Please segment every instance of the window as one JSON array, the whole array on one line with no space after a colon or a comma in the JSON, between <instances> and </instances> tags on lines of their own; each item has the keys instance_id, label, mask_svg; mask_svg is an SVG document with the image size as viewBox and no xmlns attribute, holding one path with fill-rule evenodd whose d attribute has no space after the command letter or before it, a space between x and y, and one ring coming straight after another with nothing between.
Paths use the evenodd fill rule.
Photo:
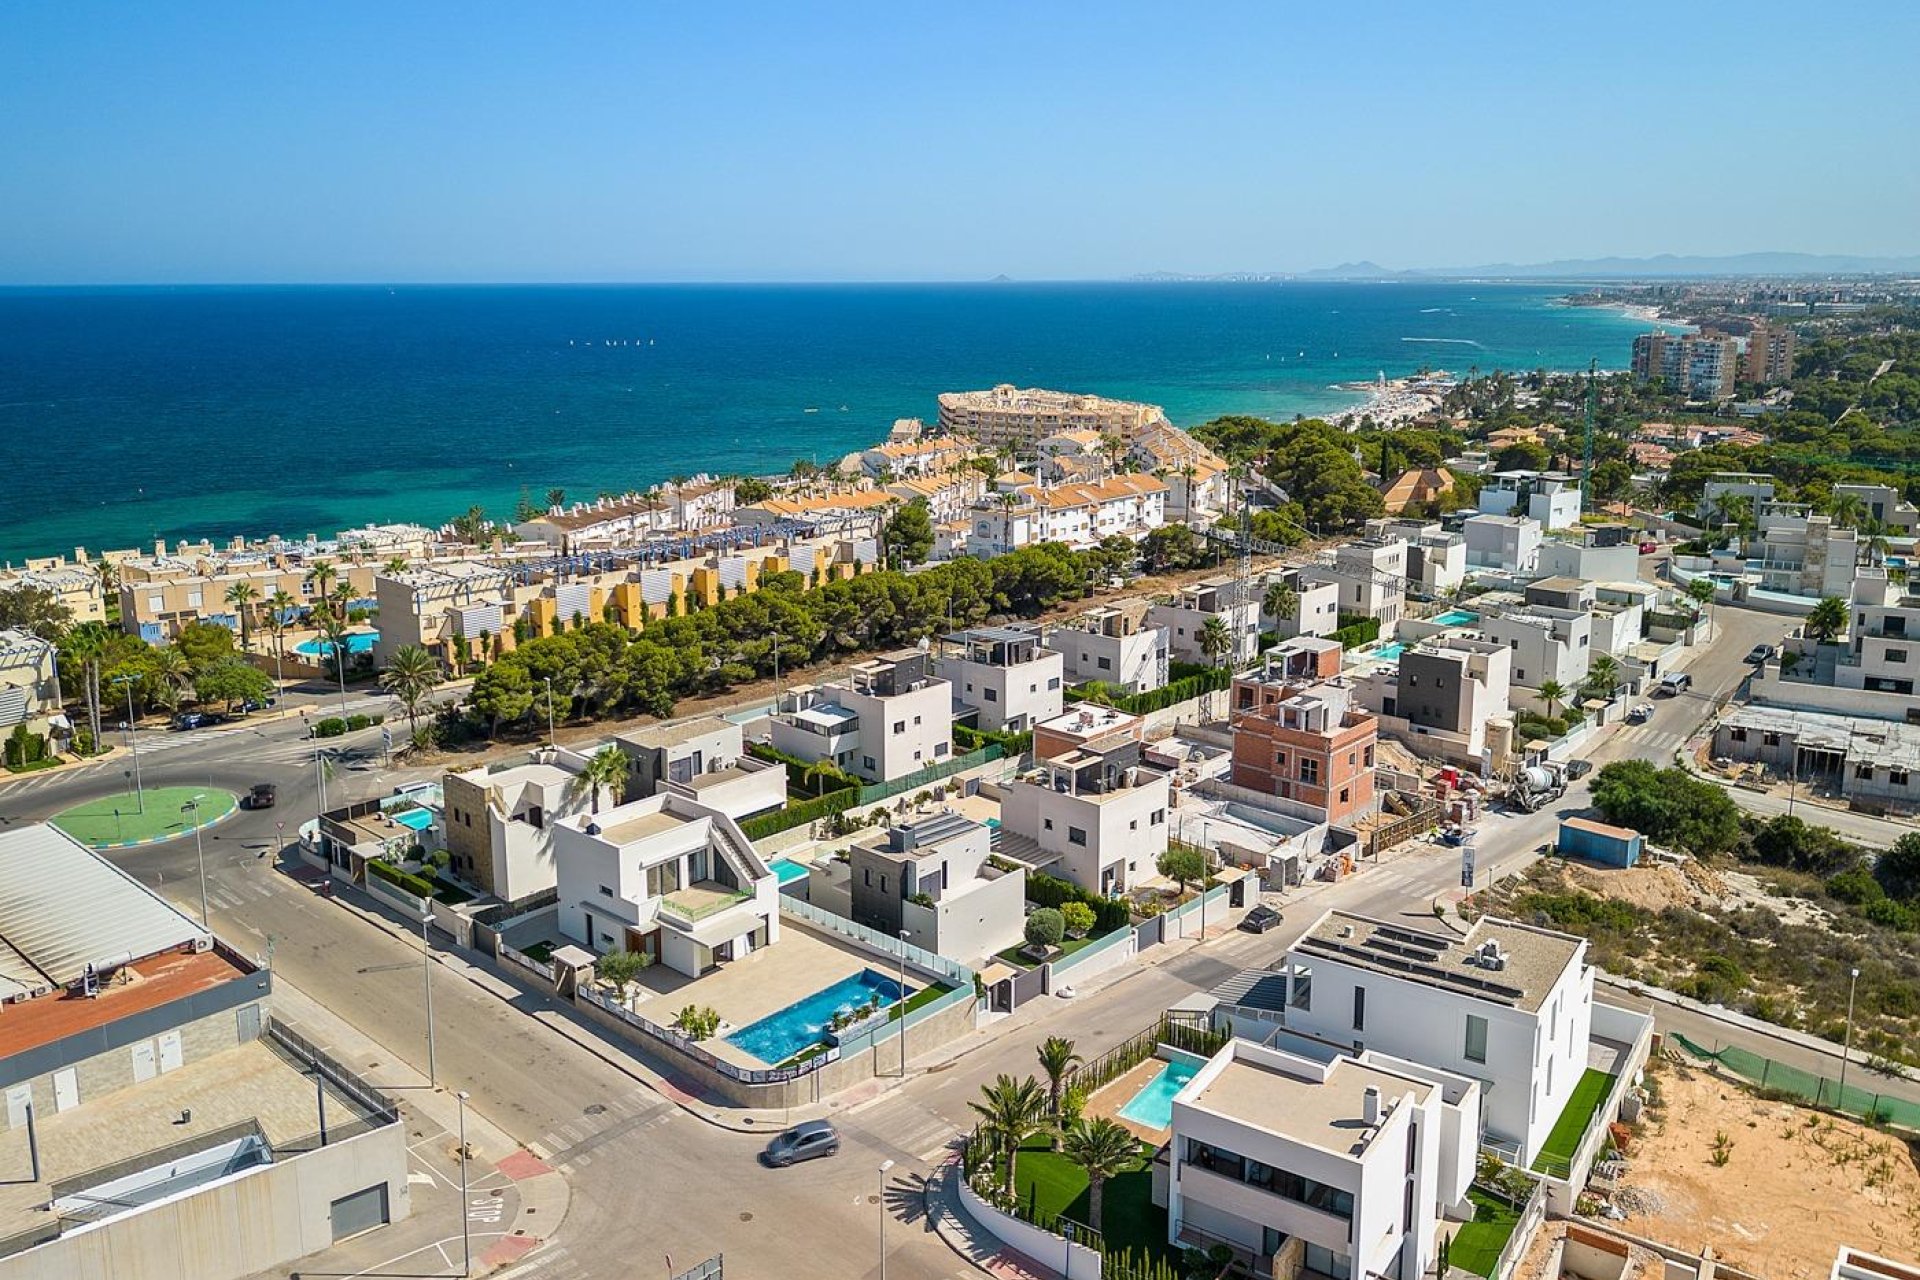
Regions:
<instances>
[{"instance_id":1,"label":"window","mask_svg":"<svg viewBox=\"0 0 1920 1280\"><path fill-rule=\"evenodd\" d=\"M1165 809L1155 809L1150 816L1150 825L1155 826L1164 825L1165 819Z\"/></svg>"},{"instance_id":2,"label":"window","mask_svg":"<svg viewBox=\"0 0 1920 1280\"><path fill-rule=\"evenodd\" d=\"M895 735L903 734L906 727L906 721L895 721L892 727L892 733Z\"/></svg>"},{"instance_id":3,"label":"window","mask_svg":"<svg viewBox=\"0 0 1920 1280\"><path fill-rule=\"evenodd\" d=\"M1356 986L1353 992L1352 1026L1355 1031L1364 1031L1365 1017L1365 999L1366 991L1364 987Z\"/></svg>"},{"instance_id":4,"label":"window","mask_svg":"<svg viewBox=\"0 0 1920 1280\"><path fill-rule=\"evenodd\" d=\"M1524 682L1526 678L1526 673L1524 669L1516 669L1514 672L1514 679Z\"/></svg>"},{"instance_id":5,"label":"window","mask_svg":"<svg viewBox=\"0 0 1920 1280\"><path fill-rule=\"evenodd\" d=\"M872 883L872 873L871 868L863 868L863 882L866 887L871 887Z\"/></svg>"},{"instance_id":6,"label":"window","mask_svg":"<svg viewBox=\"0 0 1920 1280\"><path fill-rule=\"evenodd\" d=\"M1889 648L1885 650L1885 660L1890 663L1905 663L1907 659L1907 651L1903 649Z\"/></svg>"},{"instance_id":7,"label":"window","mask_svg":"<svg viewBox=\"0 0 1920 1280\"><path fill-rule=\"evenodd\" d=\"M934 754L936 758L943 757L948 754L950 748L948 743L943 741L935 745Z\"/></svg>"},{"instance_id":8,"label":"window","mask_svg":"<svg viewBox=\"0 0 1920 1280\"><path fill-rule=\"evenodd\" d=\"M1060 690L1062 682L1059 677L1049 678L1048 687L1049 691Z\"/></svg>"},{"instance_id":9,"label":"window","mask_svg":"<svg viewBox=\"0 0 1920 1280\"><path fill-rule=\"evenodd\" d=\"M884 895L887 891L887 876L883 873L880 878L879 885L879 891Z\"/></svg>"},{"instance_id":10,"label":"window","mask_svg":"<svg viewBox=\"0 0 1920 1280\"><path fill-rule=\"evenodd\" d=\"M913 718L913 724L918 727L922 722L922 717L916 714Z\"/></svg>"},{"instance_id":11,"label":"window","mask_svg":"<svg viewBox=\"0 0 1920 1280\"><path fill-rule=\"evenodd\" d=\"M1908 785L1909 774L1907 770L1893 769L1889 773L1889 783L1894 786L1903 787Z\"/></svg>"},{"instance_id":12,"label":"window","mask_svg":"<svg viewBox=\"0 0 1920 1280\"><path fill-rule=\"evenodd\" d=\"M986 701L990 703L997 702L997 691L990 687L984 689L984 696Z\"/></svg>"},{"instance_id":13,"label":"window","mask_svg":"<svg viewBox=\"0 0 1920 1280\"><path fill-rule=\"evenodd\" d=\"M1468 1014L1466 1020L1464 1056L1468 1061L1484 1064L1487 1060L1488 1022L1483 1016Z\"/></svg>"},{"instance_id":14,"label":"window","mask_svg":"<svg viewBox=\"0 0 1920 1280\"><path fill-rule=\"evenodd\" d=\"M1780 735L1776 732L1765 732L1763 735L1763 745L1770 747L1776 747L1780 745Z\"/></svg>"},{"instance_id":15,"label":"window","mask_svg":"<svg viewBox=\"0 0 1920 1280\"><path fill-rule=\"evenodd\" d=\"M1110 670L1112 665L1110 659L1106 657L1099 657L1097 660L1097 668L1103 670Z\"/></svg>"},{"instance_id":16,"label":"window","mask_svg":"<svg viewBox=\"0 0 1920 1280\"><path fill-rule=\"evenodd\" d=\"M1129 820L1129 831L1138 831L1138 819Z\"/></svg>"},{"instance_id":17,"label":"window","mask_svg":"<svg viewBox=\"0 0 1920 1280\"><path fill-rule=\"evenodd\" d=\"M1746 728L1741 727L1735 727L1730 730L1730 737L1732 741L1739 742L1746 742L1748 737Z\"/></svg>"},{"instance_id":18,"label":"window","mask_svg":"<svg viewBox=\"0 0 1920 1280\"><path fill-rule=\"evenodd\" d=\"M1350 789L1342 787L1339 793L1339 801L1346 804L1350 798Z\"/></svg>"},{"instance_id":19,"label":"window","mask_svg":"<svg viewBox=\"0 0 1920 1280\"><path fill-rule=\"evenodd\" d=\"M1874 776L1874 767L1870 764L1861 764L1856 766L1856 779L1866 781L1871 781Z\"/></svg>"},{"instance_id":20,"label":"window","mask_svg":"<svg viewBox=\"0 0 1920 1280\"><path fill-rule=\"evenodd\" d=\"M1088 844L1086 831L1081 828L1070 826L1068 830L1068 837L1069 843L1080 846L1084 846Z\"/></svg>"},{"instance_id":21,"label":"window","mask_svg":"<svg viewBox=\"0 0 1920 1280\"><path fill-rule=\"evenodd\" d=\"M599 892L603 897L612 898L615 896L613 889L606 885L602 884L597 887Z\"/></svg>"},{"instance_id":22,"label":"window","mask_svg":"<svg viewBox=\"0 0 1920 1280\"><path fill-rule=\"evenodd\" d=\"M1368 745L1363 752L1364 767L1371 768L1375 765L1375 749L1373 745Z\"/></svg>"},{"instance_id":23,"label":"window","mask_svg":"<svg viewBox=\"0 0 1920 1280\"><path fill-rule=\"evenodd\" d=\"M868 755L863 757L863 767L870 772L876 768L876 763L874 757Z\"/></svg>"},{"instance_id":24,"label":"window","mask_svg":"<svg viewBox=\"0 0 1920 1280\"><path fill-rule=\"evenodd\" d=\"M1054 829L1054 824L1052 818L1043 818L1043 829L1050 831Z\"/></svg>"},{"instance_id":25,"label":"window","mask_svg":"<svg viewBox=\"0 0 1920 1280\"><path fill-rule=\"evenodd\" d=\"M1302 758L1300 762L1300 780L1310 785L1317 784L1319 780L1319 761L1312 758Z\"/></svg>"}]
</instances>

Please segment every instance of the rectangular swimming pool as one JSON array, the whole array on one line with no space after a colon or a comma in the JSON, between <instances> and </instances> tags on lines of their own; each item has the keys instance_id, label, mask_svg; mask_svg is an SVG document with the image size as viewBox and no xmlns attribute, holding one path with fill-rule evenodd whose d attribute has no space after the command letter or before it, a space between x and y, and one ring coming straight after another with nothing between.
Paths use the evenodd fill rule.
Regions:
<instances>
[{"instance_id":1,"label":"rectangular swimming pool","mask_svg":"<svg viewBox=\"0 0 1920 1280\"><path fill-rule=\"evenodd\" d=\"M1118 1113L1121 1117L1151 1128L1170 1129L1172 1114L1171 1108L1173 1097L1195 1077L1200 1064L1170 1060Z\"/></svg>"},{"instance_id":2,"label":"rectangular swimming pool","mask_svg":"<svg viewBox=\"0 0 1920 1280\"><path fill-rule=\"evenodd\" d=\"M778 884L782 886L807 877L808 869L803 865L788 858L780 858L769 863L769 867L777 876Z\"/></svg>"},{"instance_id":3,"label":"rectangular swimming pool","mask_svg":"<svg viewBox=\"0 0 1920 1280\"><path fill-rule=\"evenodd\" d=\"M837 1014L877 1001L881 1008L891 1007L902 999L902 990L898 981L868 968L783 1008L725 1037L728 1043L774 1066L806 1049L825 1042L828 1023Z\"/></svg>"},{"instance_id":4,"label":"rectangular swimming pool","mask_svg":"<svg viewBox=\"0 0 1920 1280\"><path fill-rule=\"evenodd\" d=\"M1467 625L1479 621L1479 616L1476 612L1459 609L1451 609L1433 618L1434 623L1444 626L1456 626Z\"/></svg>"},{"instance_id":5,"label":"rectangular swimming pool","mask_svg":"<svg viewBox=\"0 0 1920 1280\"><path fill-rule=\"evenodd\" d=\"M390 815L395 822L417 831L425 831L431 828L433 820L431 812L424 808L417 807L404 810Z\"/></svg>"},{"instance_id":6,"label":"rectangular swimming pool","mask_svg":"<svg viewBox=\"0 0 1920 1280\"><path fill-rule=\"evenodd\" d=\"M1397 661L1406 648L1405 644L1401 642L1394 642L1387 645L1382 646L1371 655L1372 658L1382 661Z\"/></svg>"}]
</instances>

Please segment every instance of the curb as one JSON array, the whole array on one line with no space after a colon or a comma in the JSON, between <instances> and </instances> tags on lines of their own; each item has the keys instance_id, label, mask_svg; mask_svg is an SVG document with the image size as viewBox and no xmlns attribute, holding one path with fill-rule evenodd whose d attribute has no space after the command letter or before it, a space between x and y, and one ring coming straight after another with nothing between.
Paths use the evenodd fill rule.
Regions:
<instances>
[{"instance_id":1,"label":"curb","mask_svg":"<svg viewBox=\"0 0 1920 1280\"><path fill-rule=\"evenodd\" d=\"M73 836L63 828L58 829L92 850L103 851L135 848L170 842L220 825L238 814L241 810L239 798L235 795L233 804L227 811L208 821L170 834L127 841L87 842ZM58 827L57 819L59 815L55 815L55 819L50 819L49 824Z\"/></svg>"}]
</instances>

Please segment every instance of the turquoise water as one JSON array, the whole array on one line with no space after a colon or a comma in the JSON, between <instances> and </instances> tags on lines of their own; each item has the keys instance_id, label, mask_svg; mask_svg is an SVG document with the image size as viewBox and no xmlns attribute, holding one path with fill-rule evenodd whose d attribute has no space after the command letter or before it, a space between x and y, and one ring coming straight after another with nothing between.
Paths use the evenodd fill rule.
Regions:
<instances>
[{"instance_id":1,"label":"turquoise water","mask_svg":"<svg viewBox=\"0 0 1920 1280\"><path fill-rule=\"evenodd\" d=\"M770 869L777 875L779 885L785 885L794 881L806 879L809 870L804 866L790 859L782 858L775 860L769 864Z\"/></svg>"},{"instance_id":2,"label":"turquoise water","mask_svg":"<svg viewBox=\"0 0 1920 1280\"><path fill-rule=\"evenodd\" d=\"M421 808L413 808L389 815L396 822L417 831L426 831L432 826L433 818L428 810Z\"/></svg>"},{"instance_id":3,"label":"turquoise water","mask_svg":"<svg viewBox=\"0 0 1920 1280\"><path fill-rule=\"evenodd\" d=\"M1172 1060L1118 1112L1121 1117L1155 1129L1167 1129L1171 1126L1173 1097L1198 1073L1199 1065Z\"/></svg>"},{"instance_id":4,"label":"turquoise water","mask_svg":"<svg viewBox=\"0 0 1920 1280\"><path fill-rule=\"evenodd\" d=\"M901 987L897 981L871 970L863 970L726 1036L727 1042L773 1066L812 1046L823 1043L830 1018L878 998L881 1008L889 1007L901 1000Z\"/></svg>"},{"instance_id":5,"label":"turquoise water","mask_svg":"<svg viewBox=\"0 0 1920 1280\"><path fill-rule=\"evenodd\" d=\"M1406 648L1405 644L1401 642L1395 642L1382 646L1373 653L1372 658L1384 661L1397 661Z\"/></svg>"},{"instance_id":6,"label":"turquoise water","mask_svg":"<svg viewBox=\"0 0 1920 1280\"><path fill-rule=\"evenodd\" d=\"M353 632L344 637L349 656L371 652L378 640L378 632ZM295 652L311 657L331 657L333 650L332 642L316 639L307 641L295 646Z\"/></svg>"},{"instance_id":7,"label":"turquoise water","mask_svg":"<svg viewBox=\"0 0 1920 1280\"><path fill-rule=\"evenodd\" d=\"M1476 612L1458 609L1452 609L1434 617L1431 621L1442 626L1459 626L1471 624L1479 620L1479 616Z\"/></svg>"},{"instance_id":8,"label":"turquoise water","mask_svg":"<svg viewBox=\"0 0 1920 1280\"><path fill-rule=\"evenodd\" d=\"M1332 384L1441 369L1626 368L1637 323L1615 311L1558 306L1555 285L1184 283L796 286L622 286L57 289L0 289L0 513L0 561L72 549L147 546L156 538L329 534L366 521L438 524L477 503L497 517L554 486L586 499L687 473L784 471L797 456L829 461L881 438L898 417L935 418L939 392L1013 382L1154 401L1185 426L1225 413L1322 414L1357 402Z\"/></svg>"}]
</instances>

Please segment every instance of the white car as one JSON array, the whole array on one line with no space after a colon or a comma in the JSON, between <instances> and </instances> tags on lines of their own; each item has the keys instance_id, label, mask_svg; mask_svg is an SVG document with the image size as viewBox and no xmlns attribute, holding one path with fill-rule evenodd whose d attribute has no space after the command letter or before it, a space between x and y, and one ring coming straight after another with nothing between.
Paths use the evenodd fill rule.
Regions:
<instances>
[{"instance_id":1,"label":"white car","mask_svg":"<svg viewBox=\"0 0 1920 1280\"><path fill-rule=\"evenodd\" d=\"M1653 707L1649 704L1642 703L1631 708L1626 715L1626 722L1630 724L1641 724L1650 720L1653 714Z\"/></svg>"}]
</instances>

